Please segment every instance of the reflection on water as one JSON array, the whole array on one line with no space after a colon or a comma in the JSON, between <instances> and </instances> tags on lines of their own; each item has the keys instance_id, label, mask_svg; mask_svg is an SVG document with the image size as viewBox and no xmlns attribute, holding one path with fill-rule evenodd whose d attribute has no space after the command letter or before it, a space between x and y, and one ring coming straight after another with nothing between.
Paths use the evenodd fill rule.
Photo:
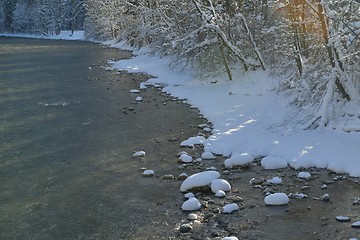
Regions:
<instances>
[{"instance_id":1,"label":"reflection on water","mask_svg":"<svg viewBox=\"0 0 360 240\"><path fill-rule=\"evenodd\" d=\"M139 114L123 115L123 108L129 104L129 95L120 94L134 86L119 85L119 94L110 94L103 81L89 81L89 78L110 78L116 75L101 70L99 60L116 59L123 53L88 43L0 38L0 215L0 239L127 239L143 225L150 221L146 217L152 206L158 202L166 202L172 196L161 187L153 188L150 181L139 177L138 169L144 165L159 164L150 162L142 163L128 157L135 150L150 148L154 138L161 140L168 137L169 131L157 121L158 126L152 126L154 133L145 126L157 118L146 115L144 121ZM166 155L167 151L159 147L157 151L159 155L153 154L153 158ZM182 119L173 117L173 126L180 125Z\"/></svg>"}]
</instances>

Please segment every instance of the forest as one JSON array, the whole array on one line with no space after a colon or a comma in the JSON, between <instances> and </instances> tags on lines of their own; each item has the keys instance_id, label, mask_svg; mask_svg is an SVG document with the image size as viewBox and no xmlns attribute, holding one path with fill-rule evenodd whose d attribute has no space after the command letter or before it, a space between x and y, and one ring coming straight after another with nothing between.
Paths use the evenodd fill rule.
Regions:
<instances>
[{"instance_id":1,"label":"forest","mask_svg":"<svg viewBox=\"0 0 360 240\"><path fill-rule=\"evenodd\" d=\"M204 78L218 74L225 73L230 82L235 80L232 74L236 71L266 70L282 79L276 90L290 96L292 105L296 105L304 118L299 120L304 129L312 129L329 126L335 128L345 119L359 121L360 93L360 0L354 0L178 0L170 1L162 0L0 0L0 32L14 33L57 34L64 30L84 30L88 39L125 41L132 46L138 48L146 46L155 54L173 57L172 67L188 69L194 72L197 77Z\"/></svg>"}]
</instances>

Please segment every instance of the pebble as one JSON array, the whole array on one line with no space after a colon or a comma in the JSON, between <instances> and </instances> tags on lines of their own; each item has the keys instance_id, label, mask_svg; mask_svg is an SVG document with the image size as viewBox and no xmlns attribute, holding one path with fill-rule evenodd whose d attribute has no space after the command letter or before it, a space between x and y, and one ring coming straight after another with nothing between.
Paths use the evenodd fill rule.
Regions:
<instances>
[{"instance_id":1,"label":"pebble","mask_svg":"<svg viewBox=\"0 0 360 240\"><path fill-rule=\"evenodd\" d=\"M185 173L182 173L178 176L178 180L184 180L189 176Z\"/></svg>"},{"instance_id":2,"label":"pebble","mask_svg":"<svg viewBox=\"0 0 360 240\"><path fill-rule=\"evenodd\" d=\"M351 221L351 218L347 216L337 216L336 219L337 221L342 222L347 222Z\"/></svg>"},{"instance_id":3,"label":"pebble","mask_svg":"<svg viewBox=\"0 0 360 240\"><path fill-rule=\"evenodd\" d=\"M163 179L166 180L173 180L176 178L171 174L167 174L163 176Z\"/></svg>"},{"instance_id":4,"label":"pebble","mask_svg":"<svg viewBox=\"0 0 360 240\"><path fill-rule=\"evenodd\" d=\"M228 204L223 207L223 213L231 213L235 211L239 210L239 206L235 203L230 203L232 204Z\"/></svg>"},{"instance_id":5,"label":"pebble","mask_svg":"<svg viewBox=\"0 0 360 240\"><path fill-rule=\"evenodd\" d=\"M197 214L193 213L191 213L189 214L187 219L190 220L197 220L198 217Z\"/></svg>"},{"instance_id":6,"label":"pebble","mask_svg":"<svg viewBox=\"0 0 360 240\"><path fill-rule=\"evenodd\" d=\"M236 203L237 202L242 202L243 200L243 198L239 196L231 196L227 197L227 199L232 201Z\"/></svg>"},{"instance_id":7,"label":"pebble","mask_svg":"<svg viewBox=\"0 0 360 240\"><path fill-rule=\"evenodd\" d=\"M360 228L360 221L355 221L357 222L352 223L351 227L358 228Z\"/></svg>"},{"instance_id":8,"label":"pebble","mask_svg":"<svg viewBox=\"0 0 360 240\"><path fill-rule=\"evenodd\" d=\"M329 194L324 194L320 199L323 201L330 201L330 197Z\"/></svg>"},{"instance_id":9,"label":"pebble","mask_svg":"<svg viewBox=\"0 0 360 240\"><path fill-rule=\"evenodd\" d=\"M249 182L254 185L262 185L260 184L264 183L264 179L262 178L252 178Z\"/></svg>"},{"instance_id":10,"label":"pebble","mask_svg":"<svg viewBox=\"0 0 360 240\"><path fill-rule=\"evenodd\" d=\"M131 156L136 157L142 157L146 155L145 151L138 151L132 154L134 155Z\"/></svg>"},{"instance_id":11,"label":"pebble","mask_svg":"<svg viewBox=\"0 0 360 240\"><path fill-rule=\"evenodd\" d=\"M146 177L150 177L154 176L155 173L154 170L146 170L143 172L143 176Z\"/></svg>"},{"instance_id":12,"label":"pebble","mask_svg":"<svg viewBox=\"0 0 360 240\"><path fill-rule=\"evenodd\" d=\"M328 188L329 187L325 184L321 186L321 189L324 190Z\"/></svg>"},{"instance_id":13,"label":"pebble","mask_svg":"<svg viewBox=\"0 0 360 240\"><path fill-rule=\"evenodd\" d=\"M182 224L179 229L181 233L186 233L192 230L192 226L189 224Z\"/></svg>"}]
</instances>

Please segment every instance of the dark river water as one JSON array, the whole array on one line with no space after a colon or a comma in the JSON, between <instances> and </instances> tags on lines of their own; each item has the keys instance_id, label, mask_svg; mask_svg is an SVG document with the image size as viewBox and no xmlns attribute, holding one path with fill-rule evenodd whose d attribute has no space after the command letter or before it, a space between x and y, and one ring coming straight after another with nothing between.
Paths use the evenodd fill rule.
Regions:
<instances>
[{"instance_id":1,"label":"dark river water","mask_svg":"<svg viewBox=\"0 0 360 240\"><path fill-rule=\"evenodd\" d=\"M153 90L148 90L143 94L144 102L140 104L133 103L136 96L129 94L130 89L136 87L145 76L117 75L112 71L106 71L100 66L106 66L107 59L118 59L131 56L129 53L107 48L91 43L4 38L0 39L0 239L145 239L151 229L150 223L156 221L158 216L164 216L173 199L181 196L178 190L178 183L155 185L160 178L143 178L139 169L143 167L153 168L160 175L169 173L176 161L174 156L179 144L168 141L188 137L194 134L195 130L188 126L183 126L185 121L196 124L201 121L196 111L162 96L160 92ZM140 161L131 157L132 151L144 150L148 153L145 159Z\"/></svg>"}]
</instances>

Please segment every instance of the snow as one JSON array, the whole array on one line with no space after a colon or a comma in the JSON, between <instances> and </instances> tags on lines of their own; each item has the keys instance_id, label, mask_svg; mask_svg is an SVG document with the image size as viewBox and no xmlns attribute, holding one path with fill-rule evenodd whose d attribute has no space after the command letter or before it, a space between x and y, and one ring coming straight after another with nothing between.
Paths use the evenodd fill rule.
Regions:
<instances>
[{"instance_id":1,"label":"snow","mask_svg":"<svg viewBox=\"0 0 360 240\"><path fill-rule=\"evenodd\" d=\"M141 100L142 102L143 98L139 96L137 98L136 96L136 101L140 102Z\"/></svg>"},{"instance_id":2,"label":"snow","mask_svg":"<svg viewBox=\"0 0 360 240\"><path fill-rule=\"evenodd\" d=\"M193 198L195 198L195 195L193 193L189 192L189 193L184 194L184 197L188 199Z\"/></svg>"},{"instance_id":3,"label":"snow","mask_svg":"<svg viewBox=\"0 0 360 240\"><path fill-rule=\"evenodd\" d=\"M137 89L132 89L131 88L130 93L140 93L141 91Z\"/></svg>"},{"instance_id":4,"label":"snow","mask_svg":"<svg viewBox=\"0 0 360 240\"><path fill-rule=\"evenodd\" d=\"M134 72L143 72L156 77L148 80L145 84L159 84L164 86L163 91L185 101L200 110L201 114L212 123L212 134L209 138L195 137L196 141L189 139L183 142L180 146L188 146L192 147L196 144L204 144L204 150L217 155L231 156L235 153L249 153L255 157L263 156L284 159L290 167L297 169L314 167L327 169L341 173L346 173L354 177L360 177L360 149L359 144L360 132L345 132L340 129L326 128L321 128L314 130L303 130L303 124L299 123L297 117L298 109L289 105L291 98L273 91L281 79L270 76L267 71L259 71L244 73L233 72L233 81L228 81L225 75L212 76L207 79L196 79L192 73L170 68L169 64L173 59L167 56L161 58L147 53L145 48L134 52L135 56L131 59L117 61L112 64L112 68ZM348 104L345 109L349 114L356 115L351 117L358 117L360 111L354 106ZM349 130L357 128L358 123L351 121L346 128ZM228 168L233 166L232 160L227 162ZM280 162L285 166L284 161Z\"/></svg>"},{"instance_id":5,"label":"snow","mask_svg":"<svg viewBox=\"0 0 360 240\"><path fill-rule=\"evenodd\" d=\"M268 157L264 157L261 161L261 165L266 169L273 169L286 168L288 164L286 160L282 158L276 157L266 156Z\"/></svg>"},{"instance_id":6,"label":"snow","mask_svg":"<svg viewBox=\"0 0 360 240\"><path fill-rule=\"evenodd\" d=\"M230 203L232 204L228 204L223 207L223 211L221 212L226 213L231 213L235 211L239 210L239 206L235 203Z\"/></svg>"},{"instance_id":7,"label":"snow","mask_svg":"<svg viewBox=\"0 0 360 240\"><path fill-rule=\"evenodd\" d=\"M210 160L215 158L215 156L210 152L204 152L203 154L202 152L201 158L205 160Z\"/></svg>"},{"instance_id":8,"label":"snow","mask_svg":"<svg viewBox=\"0 0 360 240\"><path fill-rule=\"evenodd\" d=\"M184 211L192 211L199 210L201 208L201 204L198 199L195 198L191 198L189 199L182 204L181 209Z\"/></svg>"},{"instance_id":9,"label":"snow","mask_svg":"<svg viewBox=\"0 0 360 240\"><path fill-rule=\"evenodd\" d=\"M266 205L276 206L279 205L284 205L288 204L289 200L288 196L284 193L273 193L275 194L271 194L265 197L264 201Z\"/></svg>"},{"instance_id":10,"label":"snow","mask_svg":"<svg viewBox=\"0 0 360 240\"><path fill-rule=\"evenodd\" d=\"M231 185L226 180L222 179L216 179L211 182L211 189L213 193L217 193L218 190L222 190L222 191L226 192L231 190Z\"/></svg>"},{"instance_id":11,"label":"snow","mask_svg":"<svg viewBox=\"0 0 360 240\"><path fill-rule=\"evenodd\" d=\"M185 179L181 185L180 190L182 192L186 192L186 191L195 187L201 187L209 185L213 182L212 181L220 177L220 174L216 171L204 171L206 172L202 172L194 174Z\"/></svg>"},{"instance_id":12,"label":"snow","mask_svg":"<svg viewBox=\"0 0 360 240\"><path fill-rule=\"evenodd\" d=\"M311 178L311 174L308 172L299 172L297 176L299 178L303 179L307 179Z\"/></svg>"},{"instance_id":13,"label":"snow","mask_svg":"<svg viewBox=\"0 0 360 240\"><path fill-rule=\"evenodd\" d=\"M191 137L187 140L181 142L180 145L182 147L194 147L194 145L203 145L203 144L205 141L206 140L205 137L201 136L197 136L195 137Z\"/></svg>"},{"instance_id":14,"label":"snow","mask_svg":"<svg viewBox=\"0 0 360 240\"><path fill-rule=\"evenodd\" d=\"M225 160L224 163L225 167L230 168L234 167L235 166L241 166L249 164L253 162L254 158L251 154L247 153L233 153L230 158Z\"/></svg>"}]
</instances>

